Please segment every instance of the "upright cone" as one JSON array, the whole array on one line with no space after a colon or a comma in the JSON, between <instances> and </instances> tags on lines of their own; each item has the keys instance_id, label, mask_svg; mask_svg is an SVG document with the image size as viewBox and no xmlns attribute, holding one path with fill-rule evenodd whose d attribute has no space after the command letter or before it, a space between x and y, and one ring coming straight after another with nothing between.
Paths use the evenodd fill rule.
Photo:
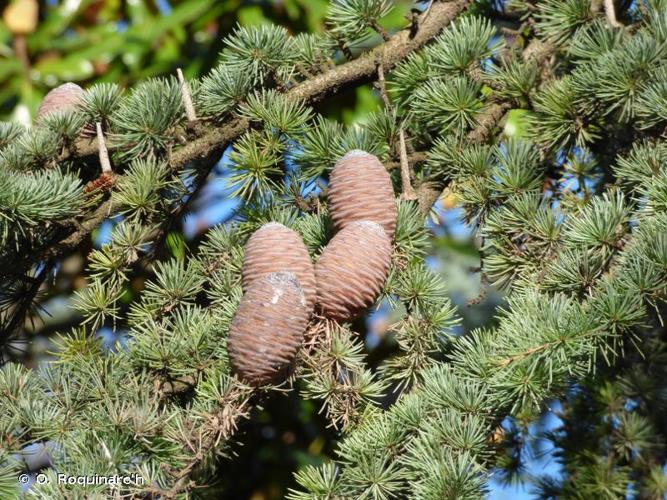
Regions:
<instances>
[{"instance_id":1,"label":"upright cone","mask_svg":"<svg viewBox=\"0 0 667 500\"><path fill-rule=\"evenodd\" d=\"M300 348L310 315L303 292L294 273L270 273L253 283L246 292L241 301L231 325L227 346L233 370L241 379L250 384L256 386L277 382L286 377L289 367Z\"/></svg>"},{"instance_id":2,"label":"upright cone","mask_svg":"<svg viewBox=\"0 0 667 500\"><path fill-rule=\"evenodd\" d=\"M329 190L328 197L331 215L335 226L339 230L356 221L372 221L381 225L391 240L396 229L397 209L391 179L386 169L376 156L360 150L354 150L349 152L337 162L330 176Z\"/></svg>"},{"instance_id":3,"label":"upright cone","mask_svg":"<svg viewBox=\"0 0 667 500\"><path fill-rule=\"evenodd\" d=\"M341 321L347 321L360 315L376 300L388 275L391 261L391 242L381 225L371 221L357 221L349 224L334 236L323 252L316 266L318 304L323 315L330 319Z\"/></svg>"},{"instance_id":4,"label":"upright cone","mask_svg":"<svg viewBox=\"0 0 667 500\"><path fill-rule=\"evenodd\" d=\"M246 245L243 264L242 277L244 290L248 290L253 283L270 273L277 272L290 272L295 274L304 293L308 309L312 312L316 298L316 289L314 267L308 251L299 234L281 224L273 222L264 225L252 234Z\"/></svg>"},{"instance_id":5,"label":"upright cone","mask_svg":"<svg viewBox=\"0 0 667 500\"><path fill-rule=\"evenodd\" d=\"M43 118L47 114L57 111L62 111L72 109L82 101L85 92L78 84L68 82L57 87L48 92L44 98L37 112L37 119Z\"/></svg>"}]
</instances>

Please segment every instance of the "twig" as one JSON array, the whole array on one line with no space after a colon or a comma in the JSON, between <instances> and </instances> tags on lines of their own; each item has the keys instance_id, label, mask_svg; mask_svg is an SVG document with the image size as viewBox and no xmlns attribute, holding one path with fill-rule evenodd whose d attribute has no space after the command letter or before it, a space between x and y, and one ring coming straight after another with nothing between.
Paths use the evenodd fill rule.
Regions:
<instances>
[{"instance_id":1,"label":"twig","mask_svg":"<svg viewBox=\"0 0 667 500\"><path fill-rule=\"evenodd\" d=\"M623 26L617 19L615 9L614 0L604 0L604 8L606 17L610 25L615 28L619 28Z\"/></svg>"},{"instance_id":2,"label":"twig","mask_svg":"<svg viewBox=\"0 0 667 500\"><path fill-rule=\"evenodd\" d=\"M526 358L531 355L536 353L547 349L557 344L557 342L548 342L531 348L525 351L520 353L498 361L495 364L500 367L505 367L515 362Z\"/></svg>"},{"instance_id":3,"label":"twig","mask_svg":"<svg viewBox=\"0 0 667 500\"><path fill-rule=\"evenodd\" d=\"M349 47L341 36L336 36L335 39L337 45L343 54L347 61L352 61L353 59L353 55Z\"/></svg>"},{"instance_id":4,"label":"twig","mask_svg":"<svg viewBox=\"0 0 667 500\"><path fill-rule=\"evenodd\" d=\"M1 325L0 332L0 362L0 367L5 361L5 345L12 339L13 335L23 324L32 304L33 304L42 284L52 269L53 264L50 262L45 262L42 268L38 271L34 277L25 277L30 284L26 289L22 290L18 306L11 311L10 316L11 318L7 324Z\"/></svg>"},{"instance_id":5,"label":"twig","mask_svg":"<svg viewBox=\"0 0 667 500\"><path fill-rule=\"evenodd\" d=\"M412 187L410 177L410 169L409 165L404 131L402 127L399 130L400 152L401 175L402 187L402 193L401 198L405 200L413 200L417 198L416 193Z\"/></svg>"},{"instance_id":6,"label":"twig","mask_svg":"<svg viewBox=\"0 0 667 500\"><path fill-rule=\"evenodd\" d=\"M463 10L470 4L472 0L460 0L453 2L435 4L427 21L422 16L419 33L411 38L409 31L405 30L394 35L390 41L370 51L351 61L335 66L329 70L297 85L285 93L287 98L301 100L306 103L313 103L340 92L348 88L372 81L377 74L377 57L380 52L384 71L389 71L400 62L434 38ZM236 122L227 125L204 128L201 136L188 143L186 147L179 149L175 155L187 148L189 154L194 154L198 150L216 146L221 153L229 141L237 138L227 139L220 145L221 138L229 137L227 129L235 127ZM96 145L88 139L80 139L68 154L63 155L62 160L73 160L94 155L97 151ZM113 143L109 149L114 149ZM188 162L184 161L179 167Z\"/></svg>"},{"instance_id":7,"label":"twig","mask_svg":"<svg viewBox=\"0 0 667 500\"><path fill-rule=\"evenodd\" d=\"M25 72L29 72L31 68L31 64L28 52L26 37L26 35L18 34L14 36L13 44L15 52L22 65Z\"/></svg>"},{"instance_id":8,"label":"twig","mask_svg":"<svg viewBox=\"0 0 667 500\"><path fill-rule=\"evenodd\" d=\"M506 112L512 108L512 104L509 100L500 102L492 103L482 112L476 118L477 126L468 133L467 140L473 143L481 143L487 140L495 128L502 120ZM527 62L534 61L543 67L543 73L549 65L543 63L555 52L555 47L551 44L543 42L536 38L531 41L522 54L523 60ZM432 204L441 196L442 186L438 189L433 187L419 186L420 206L422 213L428 213L432 206Z\"/></svg>"},{"instance_id":9,"label":"twig","mask_svg":"<svg viewBox=\"0 0 667 500\"><path fill-rule=\"evenodd\" d=\"M96 122L96 128L98 147L99 160L103 174L108 174L112 173L112 170L107 147L104 135L102 128L101 122Z\"/></svg>"},{"instance_id":10,"label":"twig","mask_svg":"<svg viewBox=\"0 0 667 500\"><path fill-rule=\"evenodd\" d=\"M480 264L477 271L476 269L474 272L480 272L480 291L478 295L468 300L467 303L468 306L478 305L486 298L488 291L490 283L487 275L484 269L484 261L485 257L484 250L485 242L485 238L482 234L481 239L479 246L479 252Z\"/></svg>"},{"instance_id":11,"label":"twig","mask_svg":"<svg viewBox=\"0 0 667 500\"><path fill-rule=\"evenodd\" d=\"M177 77L181 88L182 100L186 113L189 122L195 122L197 118L195 111L189 86L183 75L181 68L177 68Z\"/></svg>"},{"instance_id":12,"label":"twig","mask_svg":"<svg viewBox=\"0 0 667 500\"><path fill-rule=\"evenodd\" d=\"M377 60L377 73L378 77L377 88L379 89L384 105L386 109L391 109L391 103L389 99L386 87L386 83L382 59L379 53Z\"/></svg>"},{"instance_id":13,"label":"twig","mask_svg":"<svg viewBox=\"0 0 667 500\"><path fill-rule=\"evenodd\" d=\"M390 41L391 37L387 31L376 21L372 21L370 24L373 29L374 30L382 37L385 42Z\"/></svg>"},{"instance_id":14,"label":"twig","mask_svg":"<svg viewBox=\"0 0 667 500\"><path fill-rule=\"evenodd\" d=\"M482 113L477 118L477 126L468 133L467 140L473 143L482 143L487 140L497 125L501 122L505 115L506 111L512 108L509 102L493 103ZM420 205L422 213L428 213L434 203L441 195L443 187L436 189L430 186L419 186L419 191Z\"/></svg>"}]
</instances>

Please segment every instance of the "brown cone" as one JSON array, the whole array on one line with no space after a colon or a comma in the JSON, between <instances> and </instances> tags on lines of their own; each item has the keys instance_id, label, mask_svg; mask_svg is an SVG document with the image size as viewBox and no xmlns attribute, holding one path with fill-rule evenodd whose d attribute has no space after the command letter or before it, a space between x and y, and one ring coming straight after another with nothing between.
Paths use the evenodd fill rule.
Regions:
<instances>
[{"instance_id":1,"label":"brown cone","mask_svg":"<svg viewBox=\"0 0 667 500\"><path fill-rule=\"evenodd\" d=\"M362 314L377 298L388 275L391 261L391 242L383 229L379 224L369 221L352 222L335 235L324 250L316 266L318 305L325 317L342 322L350 320Z\"/></svg>"},{"instance_id":2,"label":"brown cone","mask_svg":"<svg viewBox=\"0 0 667 500\"><path fill-rule=\"evenodd\" d=\"M244 291L248 289L253 283L270 273L283 271L296 274L304 294L309 311L313 310L316 298L316 287L314 267L308 251L299 234L281 224L273 222L264 225L256 231L249 239L246 245L242 274Z\"/></svg>"},{"instance_id":3,"label":"brown cone","mask_svg":"<svg viewBox=\"0 0 667 500\"><path fill-rule=\"evenodd\" d=\"M68 82L57 87L48 92L44 98L37 112L37 120L50 113L57 111L62 111L72 109L77 105L81 103L84 95L84 90L77 84Z\"/></svg>"},{"instance_id":4,"label":"brown cone","mask_svg":"<svg viewBox=\"0 0 667 500\"><path fill-rule=\"evenodd\" d=\"M250 286L241 301L230 328L227 347L233 370L247 383L256 386L278 381L285 376L301 345L310 314L307 308L303 292L294 273L282 273L272 273L257 281Z\"/></svg>"},{"instance_id":5,"label":"brown cone","mask_svg":"<svg viewBox=\"0 0 667 500\"><path fill-rule=\"evenodd\" d=\"M342 229L352 222L366 220L376 222L382 226L391 240L396 229L397 209L391 179L386 169L376 156L359 150L353 150L338 160L330 176L328 197L331 215L336 229Z\"/></svg>"}]
</instances>

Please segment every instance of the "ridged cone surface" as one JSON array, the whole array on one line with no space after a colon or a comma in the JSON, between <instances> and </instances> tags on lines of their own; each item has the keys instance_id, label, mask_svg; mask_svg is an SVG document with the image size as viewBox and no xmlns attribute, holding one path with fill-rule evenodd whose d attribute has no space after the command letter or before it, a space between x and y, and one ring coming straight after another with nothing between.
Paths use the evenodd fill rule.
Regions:
<instances>
[{"instance_id":1,"label":"ridged cone surface","mask_svg":"<svg viewBox=\"0 0 667 500\"><path fill-rule=\"evenodd\" d=\"M316 284L314 266L307 249L299 234L279 223L269 223L256 230L246 243L242 274L243 287L246 291L252 284L266 275L273 272L290 272L296 275L303 290L309 310L313 310L316 298Z\"/></svg>"},{"instance_id":2,"label":"ridged cone surface","mask_svg":"<svg viewBox=\"0 0 667 500\"><path fill-rule=\"evenodd\" d=\"M341 321L347 321L361 315L377 298L388 275L391 262L391 242L380 224L369 221L361 221L349 224L335 235L324 250L316 266L318 305L323 315L330 319Z\"/></svg>"},{"instance_id":3,"label":"ridged cone surface","mask_svg":"<svg viewBox=\"0 0 667 500\"><path fill-rule=\"evenodd\" d=\"M242 299L230 327L227 346L233 370L247 383L256 386L278 381L286 375L286 369L294 359L301 345L310 315L303 293L296 277L293 273L271 273L249 287Z\"/></svg>"},{"instance_id":4,"label":"ridged cone surface","mask_svg":"<svg viewBox=\"0 0 667 500\"><path fill-rule=\"evenodd\" d=\"M352 150L338 161L330 175L328 197L331 215L336 229L340 230L353 222L366 220L376 222L382 226L391 240L395 233L397 214L397 209L391 179L386 169L376 156L359 150Z\"/></svg>"},{"instance_id":5,"label":"ridged cone surface","mask_svg":"<svg viewBox=\"0 0 667 500\"><path fill-rule=\"evenodd\" d=\"M82 101L85 92L79 85L72 83L65 83L53 89L47 93L39 107L37 114L38 119L46 115L55 111L62 111L73 108Z\"/></svg>"}]
</instances>

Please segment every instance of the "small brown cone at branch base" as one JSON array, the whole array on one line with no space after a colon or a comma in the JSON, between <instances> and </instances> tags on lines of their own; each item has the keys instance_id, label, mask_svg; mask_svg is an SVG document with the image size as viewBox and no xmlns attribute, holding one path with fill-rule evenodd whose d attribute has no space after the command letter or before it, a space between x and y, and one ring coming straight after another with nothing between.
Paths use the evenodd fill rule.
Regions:
<instances>
[{"instance_id":1,"label":"small brown cone at branch base","mask_svg":"<svg viewBox=\"0 0 667 500\"><path fill-rule=\"evenodd\" d=\"M349 224L335 235L324 250L316 266L318 304L323 316L341 322L350 320L362 314L377 298L389 273L392 252L391 243L381 225L370 221L360 221Z\"/></svg>"},{"instance_id":2,"label":"small brown cone at branch base","mask_svg":"<svg viewBox=\"0 0 667 500\"><path fill-rule=\"evenodd\" d=\"M381 225L391 240L396 229L397 209L391 179L386 169L376 156L360 150L354 150L349 152L338 161L330 175L328 198L330 207L330 211L335 227L339 230L356 221L372 221Z\"/></svg>"},{"instance_id":3,"label":"small brown cone at branch base","mask_svg":"<svg viewBox=\"0 0 667 500\"><path fill-rule=\"evenodd\" d=\"M246 291L253 283L270 273L283 271L294 273L297 277L304 293L309 311L313 310L316 298L316 286L314 266L307 249L299 234L281 224L273 222L264 225L256 231L249 239L246 245L242 271L243 287Z\"/></svg>"},{"instance_id":4,"label":"small brown cone at branch base","mask_svg":"<svg viewBox=\"0 0 667 500\"><path fill-rule=\"evenodd\" d=\"M79 85L68 82L57 87L48 92L44 98L37 112L37 119L43 118L47 114L58 111L65 111L74 108L81 103L85 92Z\"/></svg>"},{"instance_id":5,"label":"small brown cone at branch base","mask_svg":"<svg viewBox=\"0 0 667 500\"><path fill-rule=\"evenodd\" d=\"M294 273L279 272L267 275L253 283L242 298L230 328L227 346L233 370L243 380L250 385L257 386L280 381L286 377L289 368L301 346L310 315L303 292Z\"/></svg>"},{"instance_id":6,"label":"small brown cone at branch base","mask_svg":"<svg viewBox=\"0 0 667 500\"><path fill-rule=\"evenodd\" d=\"M109 190L113 186L115 178L112 172L103 172L100 176L86 184L84 188L84 193L89 193L104 192Z\"/></svg>"}]
</instances>

